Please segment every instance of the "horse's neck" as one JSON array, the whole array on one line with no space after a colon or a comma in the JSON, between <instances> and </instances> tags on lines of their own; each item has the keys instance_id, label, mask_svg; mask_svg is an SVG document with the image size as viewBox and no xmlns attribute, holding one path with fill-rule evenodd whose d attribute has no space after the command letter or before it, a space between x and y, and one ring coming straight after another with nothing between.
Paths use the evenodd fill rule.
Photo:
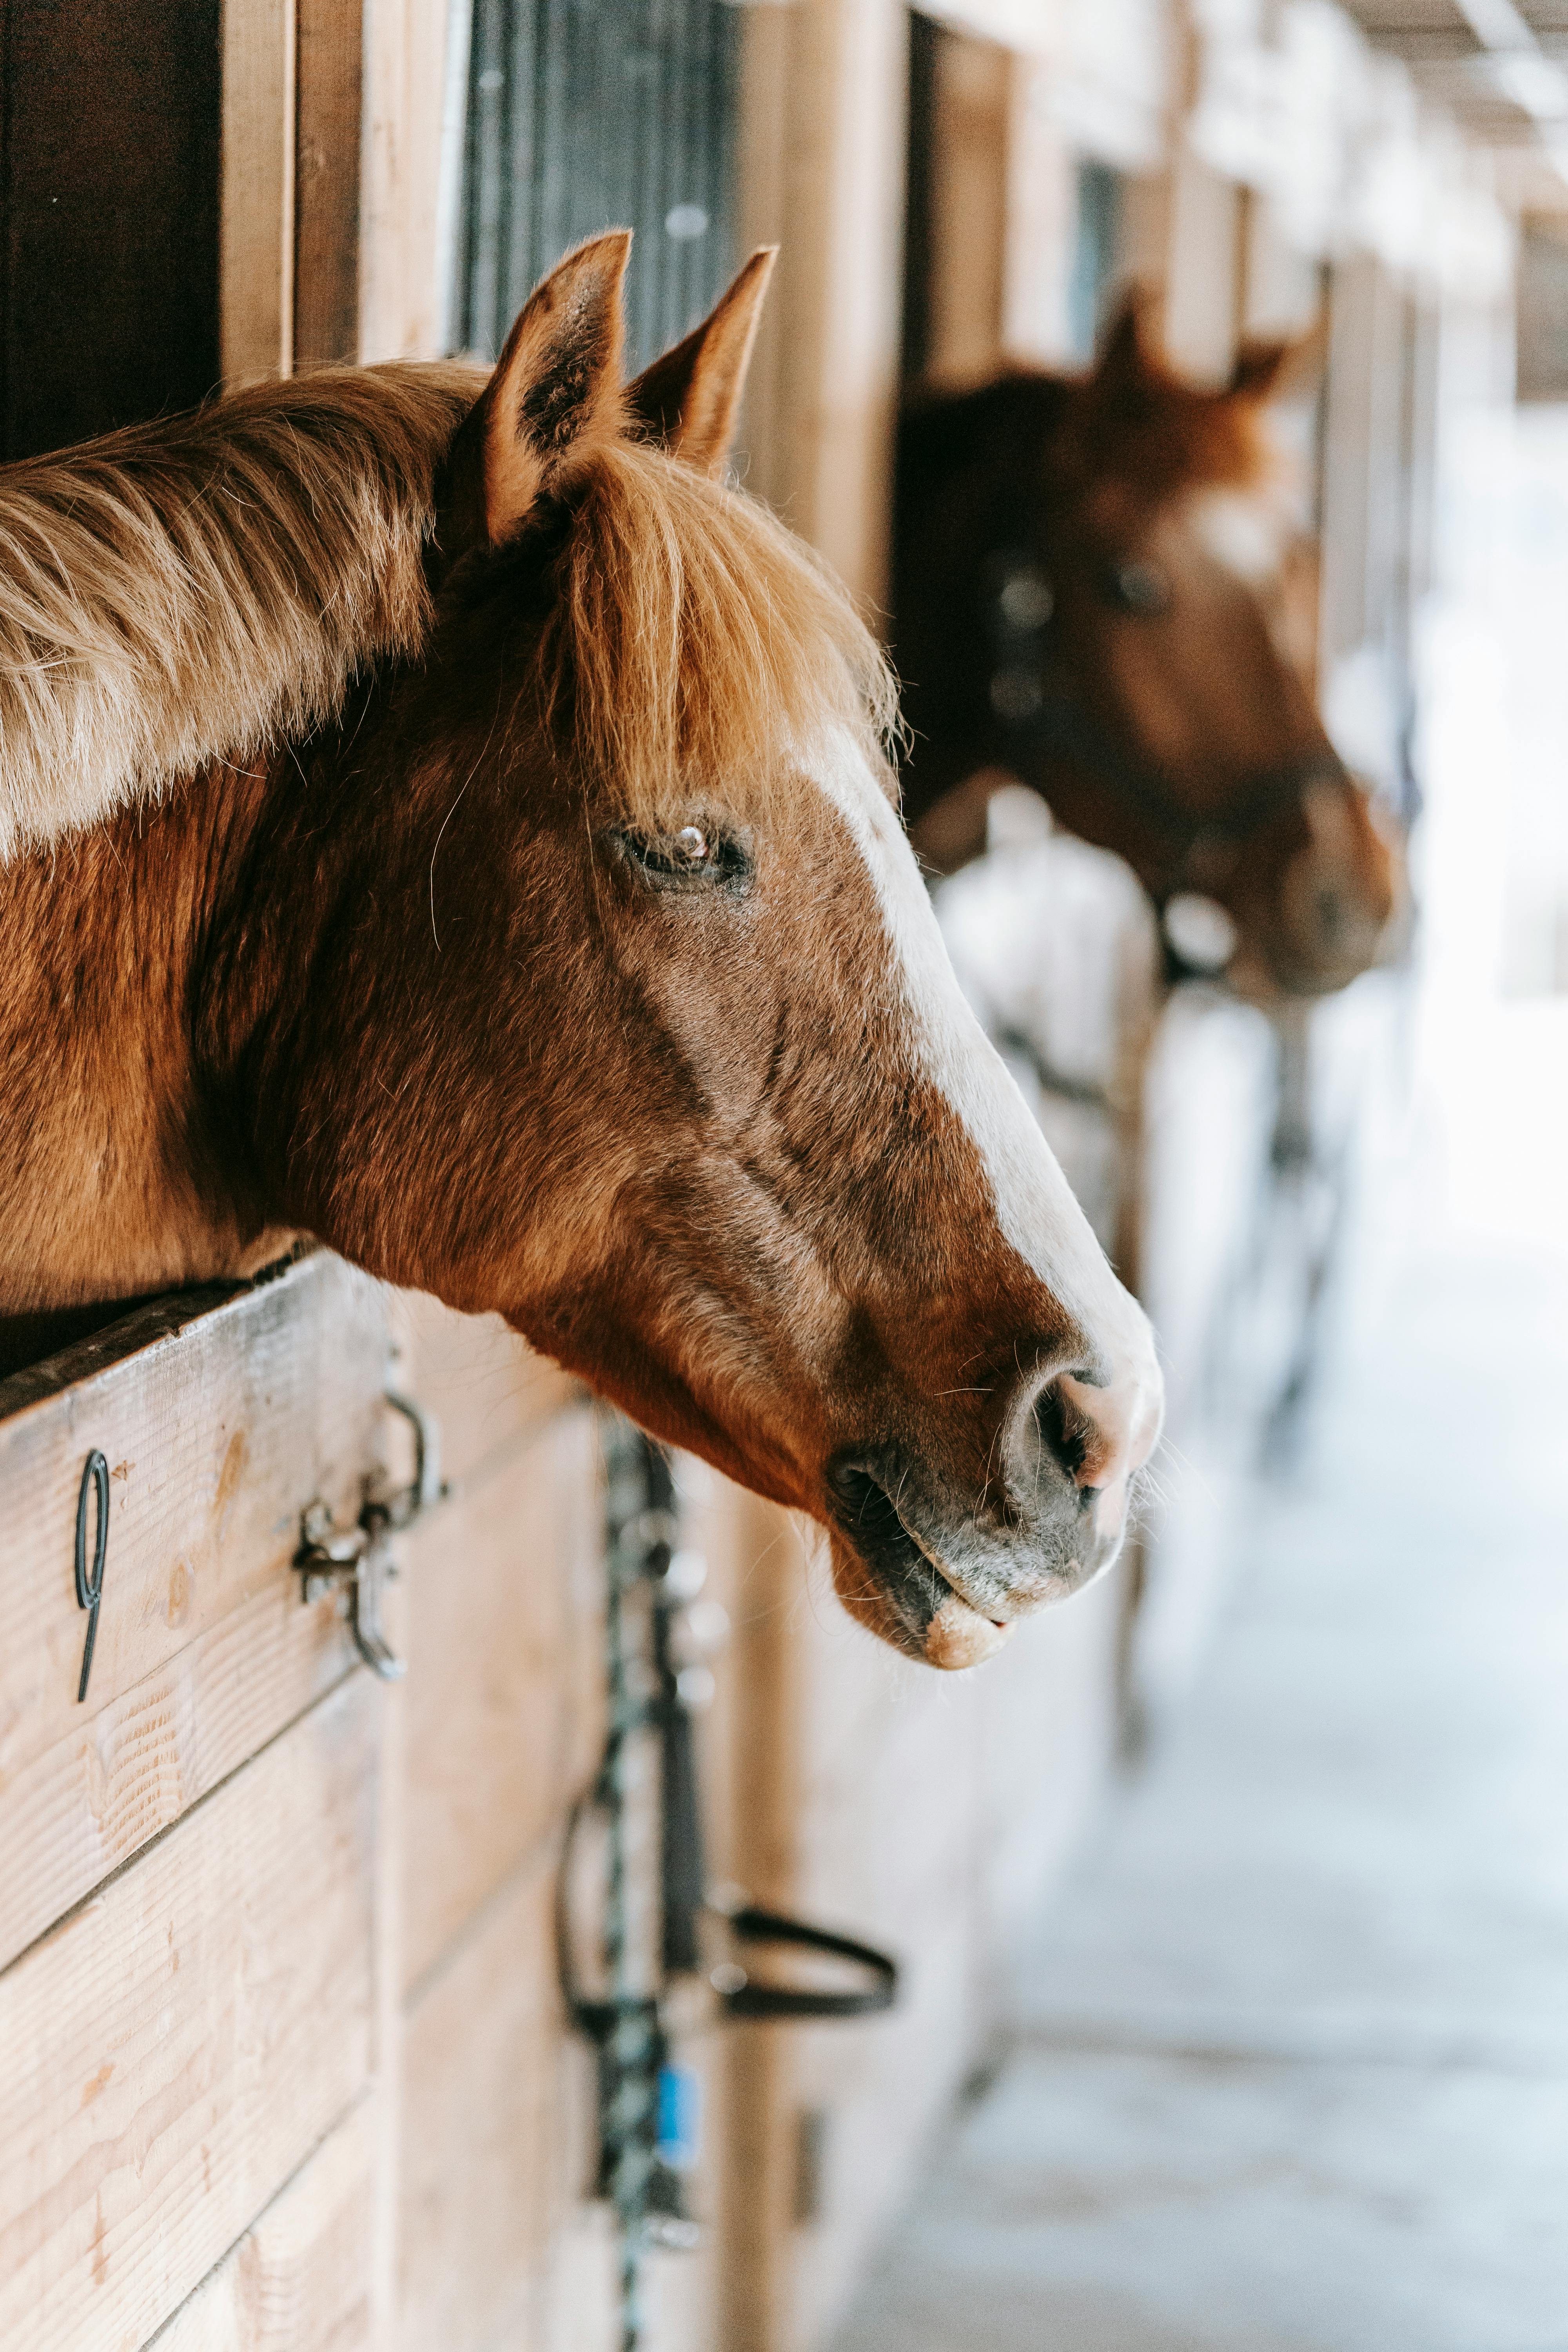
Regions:
<instances>
[{"instance_id":1,"label":"horse's neck","mask_svg":"<svg viewBox=\"0 0 1568 2352\"><path fill-rule=\"evenodd\" d=\"M1038 500L1047 485L1047 452L1063 420L1074 379L1040 371L1015 370L965 392L917 398L900 423L892 650L902 677L910 748L900 780L905 820L929 863L946 872L984 848L986 801L1003 772L986 766L990 654L987 616L970 601L986 560L1015 550L1039 516L1027 517L1022 485ZM953 580L963 583L964 609L953 610Z\"/></svg>"},{"instance_id":2,"label":"horse's neck","mask_svg":"<svg viewBox=\"0 0 1568 2352\"><path fill-rule=\"evenodd\" d=\"M268 1229L235 1140L203 1088L193 1040L203 938L242 853L263 789L259 779L237 775L219 787L210 776L154 811L123 815L47 855L37 854L0 873L0 1094L6 1132L0 1165L0 1321L98 1300L125 1298L223 1274L246 1272L278 1253L283 1237Z\"/></svg>"}]
</instances>

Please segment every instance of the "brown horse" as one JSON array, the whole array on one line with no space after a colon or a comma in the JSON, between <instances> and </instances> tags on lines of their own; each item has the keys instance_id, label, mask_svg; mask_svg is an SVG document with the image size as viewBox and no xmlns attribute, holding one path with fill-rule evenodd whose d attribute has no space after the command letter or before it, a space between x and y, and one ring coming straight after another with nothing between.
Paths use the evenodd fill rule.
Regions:
<instances>
[{"instance_id":1,"label":"brown horse","mask_svg":"<svg viewBox=\"0 0 1568 2352\"><path fill-rule=\"evenodd\" d=\"M1289 345L1247 351L1227 390L1210 394L1180 382L1145 348L1133 303L1110 331L1099 368L1085 380L1017 370L971 392L917 397L900 421L896 508L893 635L913 744L903 779L905 812L922 856L947 872L983 848L988 793L1014 776L1039 791L1069 830L1127 857L1160 907L1188 892L1219 902L1236 928L1233 982L1261 996L1310 995L1341 986L1373 961L1394 901L1395 861L1363 793L1335 754L1312 705L1290 602L1289 560L1299 547L1264 415Z\"/></svg>"},{"instance_id":2,"label":"brown horse","mask_svg":"<svg viewBox=\"0 0 1568 2352\"><path fill-rule=\"evenodd\" d=\"M304 1231L379 1276L510 1322L662 1436L831 1527L837 1585L853 1612L907 1652L952 1666L985 1654L1018 1613L1076 1588L1113 1556L1160 1414L1160 1382L1143 1316L1117 1283L1016 1089L962 1002L898 816L882 747L894 720L889 674L842 593L773 518L718 480L769 257L756 256L707 324L630 388L619 381L624 233L571 255L529 299L489 382L452 368L336 372L251 393L0 477L0 801L18 855L0 877L0 1316L15 1318L258 1265Z\"/></svg>"}]
</instances>

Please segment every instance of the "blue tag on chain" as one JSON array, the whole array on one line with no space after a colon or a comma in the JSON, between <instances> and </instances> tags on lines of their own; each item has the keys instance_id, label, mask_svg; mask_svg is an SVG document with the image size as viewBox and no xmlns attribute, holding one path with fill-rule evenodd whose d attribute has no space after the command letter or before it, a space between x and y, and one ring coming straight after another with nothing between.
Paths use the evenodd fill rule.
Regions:
<instances>
[{"instance_id":1,"label":"blue tag on chain","mask_svg":"<svg viewBox=\"0 0 1568 2352\"><path fill-rule=\"evenodd\" d=\"M658 2072L657 2157L673 2171L688 2171L696 2166L700 2154L701 2115L701 2081L694 2071L686 2067L666 2064Z\"/></svg>"}]
</instances>

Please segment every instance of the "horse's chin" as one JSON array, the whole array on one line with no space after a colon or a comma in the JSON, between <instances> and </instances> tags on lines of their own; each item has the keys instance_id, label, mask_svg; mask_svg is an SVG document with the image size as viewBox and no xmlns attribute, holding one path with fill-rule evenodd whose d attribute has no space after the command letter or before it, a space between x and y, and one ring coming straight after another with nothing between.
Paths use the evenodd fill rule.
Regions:
<instances>
[{"instance_id":1,"label":"horse's chin","mask_svg":"<svg viewBox=\"0 0 1568 2352\"><path fill-rule=\"evenodd\" d=\"M955 1671L980 1664L992 1656L1011 1638L1012 1622L994 1621L980 1613L955 1592L942 1603L928 1626L923 1654L926 1663L943 1670Z\"/></svg>"},{"instance_id":2,"label":"horse's chin","mask_svg":"<svg viewBox=\"0 0 1568 2352\"><path fill-rule=\"evenodd\" d=\"M1295 988L1281 979L1255 949L1243 943L1223 969L1213 975L1214 981L1240 1001L1266 1013L1274 1013L1298 996L1317 993L1314 990Z\"/></svg>"},{"instance_id":3,"label":"horse's chin","mask_svg":"<svg viewBox=\"0 0 1568 2352\"><path fill-rule=\"evenodd\" d=\"M1230 994L1268 1014L1279 1013L1290 1004L1310 1003L1338 992L1372 966L1375 959L1372 952L1346 960L1342 964L1326 968L1281 959L1275 964L1267 963L1256 951L1242 948L1217 976Z\"/></svg>"}]
</instances>

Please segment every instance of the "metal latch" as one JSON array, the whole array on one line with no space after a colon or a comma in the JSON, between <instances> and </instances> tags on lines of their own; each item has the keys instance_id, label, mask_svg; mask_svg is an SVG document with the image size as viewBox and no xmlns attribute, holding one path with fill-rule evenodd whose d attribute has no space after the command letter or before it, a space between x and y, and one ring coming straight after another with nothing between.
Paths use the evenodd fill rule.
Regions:
<instances>
[{"instance_id":1,"label":"metal latch","mask_svg":"<svg viewBox=\"0 0 1568 2352\"><path fill-rule=\"evenodd\" d=\"M434 1420L409 1398L389 1390L384 1402L410 1422L415 1438L415 1472L411 1484L388 1495L378 1492L373 1480L357 1521L346 1528L334 1523L329 1506L318 1497L300 1515L301 1541L292 1565L301 1573L303 1601L311 1605L331 1594L347 1592L352 1635L363 1661L384 1680L403 1676L406 1664L391 1650L381 1626L383 1589L397 1573L390 1540L450 1492L440 1475L438 1429Z\"/></svg>"}]
</instances>

